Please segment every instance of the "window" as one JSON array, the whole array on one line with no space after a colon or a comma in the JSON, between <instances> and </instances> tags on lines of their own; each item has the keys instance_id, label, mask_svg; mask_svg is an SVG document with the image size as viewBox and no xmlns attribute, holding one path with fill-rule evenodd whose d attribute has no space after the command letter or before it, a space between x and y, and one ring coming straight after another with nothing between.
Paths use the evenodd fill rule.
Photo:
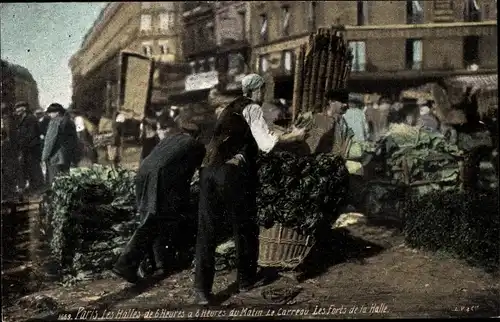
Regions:
<instances>
[{"instance_id":1,"label":"window","mask_svg":"<svg viewBox=\"0 0 500 322\"><path fill-rule=\"evenodd\" d=\"M269 68L268 58L267 55L261 55L259 58L259 69L261 73L266 73Z\"/></svg>"},{"instance_id":2,"label":"window","mask_svg":"<svg viewBox=\"0 0 500 322\"><path fill-rule=\"evenodd\" d=\"M211 71L215 71L216 69L215 63L215 59L214 57L210 57L208 60L209 64L209 70Z\"/></svg>"},{"instance_id":3,"label":"window","mask_svg":"<svg viewBox=\"0 0 500 322\"><path fill-rule=\"evenodd\" d=\"M477 1L478 0L465 0L464 13L464 21L467 22L477 22L481 20L481 10Z\"/></svg>"},{"instance_id":4,"label":"window","mask_svg":"<svg viewBox=\"0 0 500 322\"><path fill-rule=\"evenodd\" d=\"M268 27L268 22L267 15L263 14L261 15L260 16L261 23L260 26L260 33L261 41L267 41Z\"/></svg>"},{"instance_id":5,"label":"window","mask_svg":"<svg viewBox=\"0 0 500 322\"><path fill-rule=\"evenodd\" d=\"M287 72L291 72L293 68L293 55L291 51L284 51L283 56L283 62L284 70Z\"/></svg>"},{"instance_id":6,"label":"window","mask_svg":"<svg viewBox=\"0 0 500 322\"><path fill-rule=\"evenodd\" d=\"M212 22L208 22L206 26L206 40L211 41L213 41L215 37L215 31L214 24Z\"/></svg>"},{"instance_id":7,"label":"window","mask_svg":"<svg viewBox=\"0 0 500 322\"><path fill-rule=\"evenodd\" d=\"M315 31L316 27L316 15L317 3L314 1L310 1L312 2L307 2L308 6L308 22L309 30L311 31Z\"/></svg>"},{"instance_id":8,"label":"window","mask_svg":"<svg viewBox=\"0 0 500 322\"><path fill-rule=\"evenodd\" d=\"M363 41L350 41L349 43L349 47L351 50L353 57L351 70L355 72L365 71L366 63L366 53L365 42Z\"/></svg>"},{"instance_id":9,"label":"window","mask_svg":"<svg viewBox=\"0 0 500 322\"><path fill-rule=\"evenodd\" d=\"M202 61L201 59L198 63L199 67L199 72L201 73L206 72L205 66L206 62L204 59Z\"/></svg>"},{"instance_id":10,"label":"window","mask_svg":"<svg viewBox=\"0 0 500 322\"><path fill-rule=\"evenodd\" d=\"M151 15L149 15L143 14L145 15L141 15L141 19L140 28L141 31L147 31L151 30Z\"/></svg>"},{"instance_id":11,"label":"window","mask_svg":"<svg viewBox=\"0 0 500 322\"><path fill-rule=\"evenodd\" d=\"M228 74L233 75L235 75L240 67L240 59L238 54L229 54L228 59Z\"/></svg>"},{"instance_id":12,"label":"window","mask_svg":"<svg viewBox=\"0 0 500 322\"><path fill-rule=\"evenodd\" d=\"M289 34L290 13L289 7L285 6L281 9L282 32L282 36L288 36Z\"/></svg>"},{"instance_id":13,"label":"window","mask_svg":"<svg viewBox=\"0 0 500 322\"><path fill-rule=\"evenodd\" d=\"M168 13L161 13L159 17L160 17L160 30L165 31L169 30L171 26L170 21L170 14Z\"/></svg>"},{"instance_id":14,"label":"window","mask_svg":"<svg viewBox=\"0 0 500 322\"><path fill-rule=\"evenodd\" d=\"M148 56L152 56L153 52L152 51L152 44L150 43L143 43L142 46L143 51L144 55Z\"/></svg>"},{"instance_id":15,"label":"window","mask_svg":"<svg viewBox=\"0 0 500 322\"><path fill-rule=\"evenodd\" d=\"M243 12L238 12L240 24L241 32L241 40L245 40L247 39L246 32L246 12L242 11Z\"/></svg>"},{"instance_id":16,"label":"window","mask_svg":"<svg viewBox=\"0 0 500 322\"><path fill-rule=\"evenodd\" d=\"M423 23L424 13L422 5L422 1L414 0L410 1L406 1L407 18L407 24L421 24Z\"/></svg>"},{"instance_id":17,"label":"window","mask_svg":"<svg viewBox=\"0 0 500 322\"><path fill-rule=\"evenodd\" d=\"M175 26L176 20L175 21L176 15L175 17L175 12L168 12L169 20L168 18L169 24L169 28L171 29Z\"/></svg>"},{"instance_id":18,"label":"window","mask_svg":"<svg viewBox=\"0 0 500 322\"><path fill-rule=\"evenodd\" d=\"M191 61L189 64L191 69L191 74L195 74L196 72L196 63L195 61Z\"/></svg>"},{"instance_id":19,"label":"window","mask_svg":"<svg viewBox=\"0 0 500 322\"><path fill-rule=\"evenodd\" d=\"M463 58L465 67L467 68L474 64L479 64L479 37L477 36L466 36L468 37L464 37L463 46Z\"/></svg>"},{"instance_id":20,"label":"window","mask_svg":"<svg viewBox=\"0 0 500 322\"><path fill-rule=\"evenodd\" d=\"M360 26L367 24L368 14L367 10L368 8L368 2L366 1L357 0L357 25Z\"/></svg>"},{"instance_id":21,"label":"window","mask_svg":"<svg viewBox=\"0 0 500 322\"><path fill-rule=\"evenodd\" d=\"M162 55L166 55L170 54L170 49L168 41L163 41L159 43L160 51Z\"/></svg>"},{"instance_id":22,"label":"window","mask_svg":"<svg viewBox=\"0 0 500 322\"><path fill-rule=\"evenodd\" d=\"M413 39L409 39L407 40L406 41L405 52L406 68L408 69L417 70L421 69L422 61L422 42L421 40Z\"/></svg>"}]
</instances>

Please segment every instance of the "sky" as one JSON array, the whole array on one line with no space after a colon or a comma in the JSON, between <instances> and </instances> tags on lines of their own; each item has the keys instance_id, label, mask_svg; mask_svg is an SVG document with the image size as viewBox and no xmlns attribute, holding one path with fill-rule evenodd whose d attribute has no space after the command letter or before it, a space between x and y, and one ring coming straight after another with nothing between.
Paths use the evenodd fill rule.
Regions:
<instances>
[{"instance_id":1,"label":"sky","mask_svg":"<svg viewBox=\"0 0 500 322\"><path fill-rule=\"evenodd\" d=\"M23 66L30 71L38 85L40 105L46 108L50 103L57 102L66 107L70 104L72 92L71 85L71 73L68 63L70 58L79 48L84 36L91 27L106 3L102 2L76 3L68 2L64 3L0 3L0 53L3 60Z\"/></svg>"}]
</instances>

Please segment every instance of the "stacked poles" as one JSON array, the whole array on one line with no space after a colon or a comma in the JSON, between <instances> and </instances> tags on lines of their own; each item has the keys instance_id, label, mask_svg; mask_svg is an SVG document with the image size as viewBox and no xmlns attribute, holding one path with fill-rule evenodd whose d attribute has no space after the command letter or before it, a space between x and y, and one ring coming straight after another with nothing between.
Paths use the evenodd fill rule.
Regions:
<instances>
[{"instance_id":1,"label":"stacked poles","mask_svg":"<svg viewBox=\"0 0 500 322\"><path fill-rule=\"evenodd\" d=\"M339 29L334 26L329 29L321 28L310 36L307 44L301 45L295 68L293 104L293 120L299 114L318 109L323 109L326 105L325 93L332 89L346 88L346 86L352 63L352 54Z\"/></svg>"}]
</instances>

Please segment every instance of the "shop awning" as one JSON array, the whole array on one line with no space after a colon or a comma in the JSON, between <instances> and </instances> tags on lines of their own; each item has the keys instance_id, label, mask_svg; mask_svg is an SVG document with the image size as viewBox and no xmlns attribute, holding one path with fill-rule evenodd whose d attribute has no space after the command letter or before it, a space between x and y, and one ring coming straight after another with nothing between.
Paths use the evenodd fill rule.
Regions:
<instances>
[{"instance_id":1,"label":"shop awning","mask_svg":"<svg viewBox=\"0 0 500 322\"><path fill-rule=\"evenodd\" d=\"M498 75L494 74L490 74L488 75L472 75L452 77L447 79L446 82L449 86L458 87L472 87L473 91L477 90L488 91L493 91L498 89Z\"/></svg>"},{"instance_id":2,"label":"shop awning","mask_svg":"<svg viewBox=\"0 0 500 322\"><path fill-rule=\"evenodd\" d=\"M209 93L211 89L200 89L202 90L184 91L180 93L172 94L168 96L168 100L169 104L178 105L183 105L193 103L199 103L207 100L208 98Z\"/></svg>"}]
</instances>

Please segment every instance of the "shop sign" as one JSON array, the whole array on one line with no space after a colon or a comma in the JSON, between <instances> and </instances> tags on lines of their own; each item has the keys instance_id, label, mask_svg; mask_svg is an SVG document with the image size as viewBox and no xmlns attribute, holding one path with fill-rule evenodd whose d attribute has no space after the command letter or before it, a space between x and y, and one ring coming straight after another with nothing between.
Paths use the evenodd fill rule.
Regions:
<instances>
[{"instance_id":1,"label":"shop sign","mask_svg":"<svg viewBox=\"0 0 500 322\"><path fill-rule=\"evenodd\" d=\"M191 91L198 90L209 89L213 87L219 83L219 76L217 71L211 71L207 72L189 75L185 81L185 91Z\"/></svg>"}]
</instances>

